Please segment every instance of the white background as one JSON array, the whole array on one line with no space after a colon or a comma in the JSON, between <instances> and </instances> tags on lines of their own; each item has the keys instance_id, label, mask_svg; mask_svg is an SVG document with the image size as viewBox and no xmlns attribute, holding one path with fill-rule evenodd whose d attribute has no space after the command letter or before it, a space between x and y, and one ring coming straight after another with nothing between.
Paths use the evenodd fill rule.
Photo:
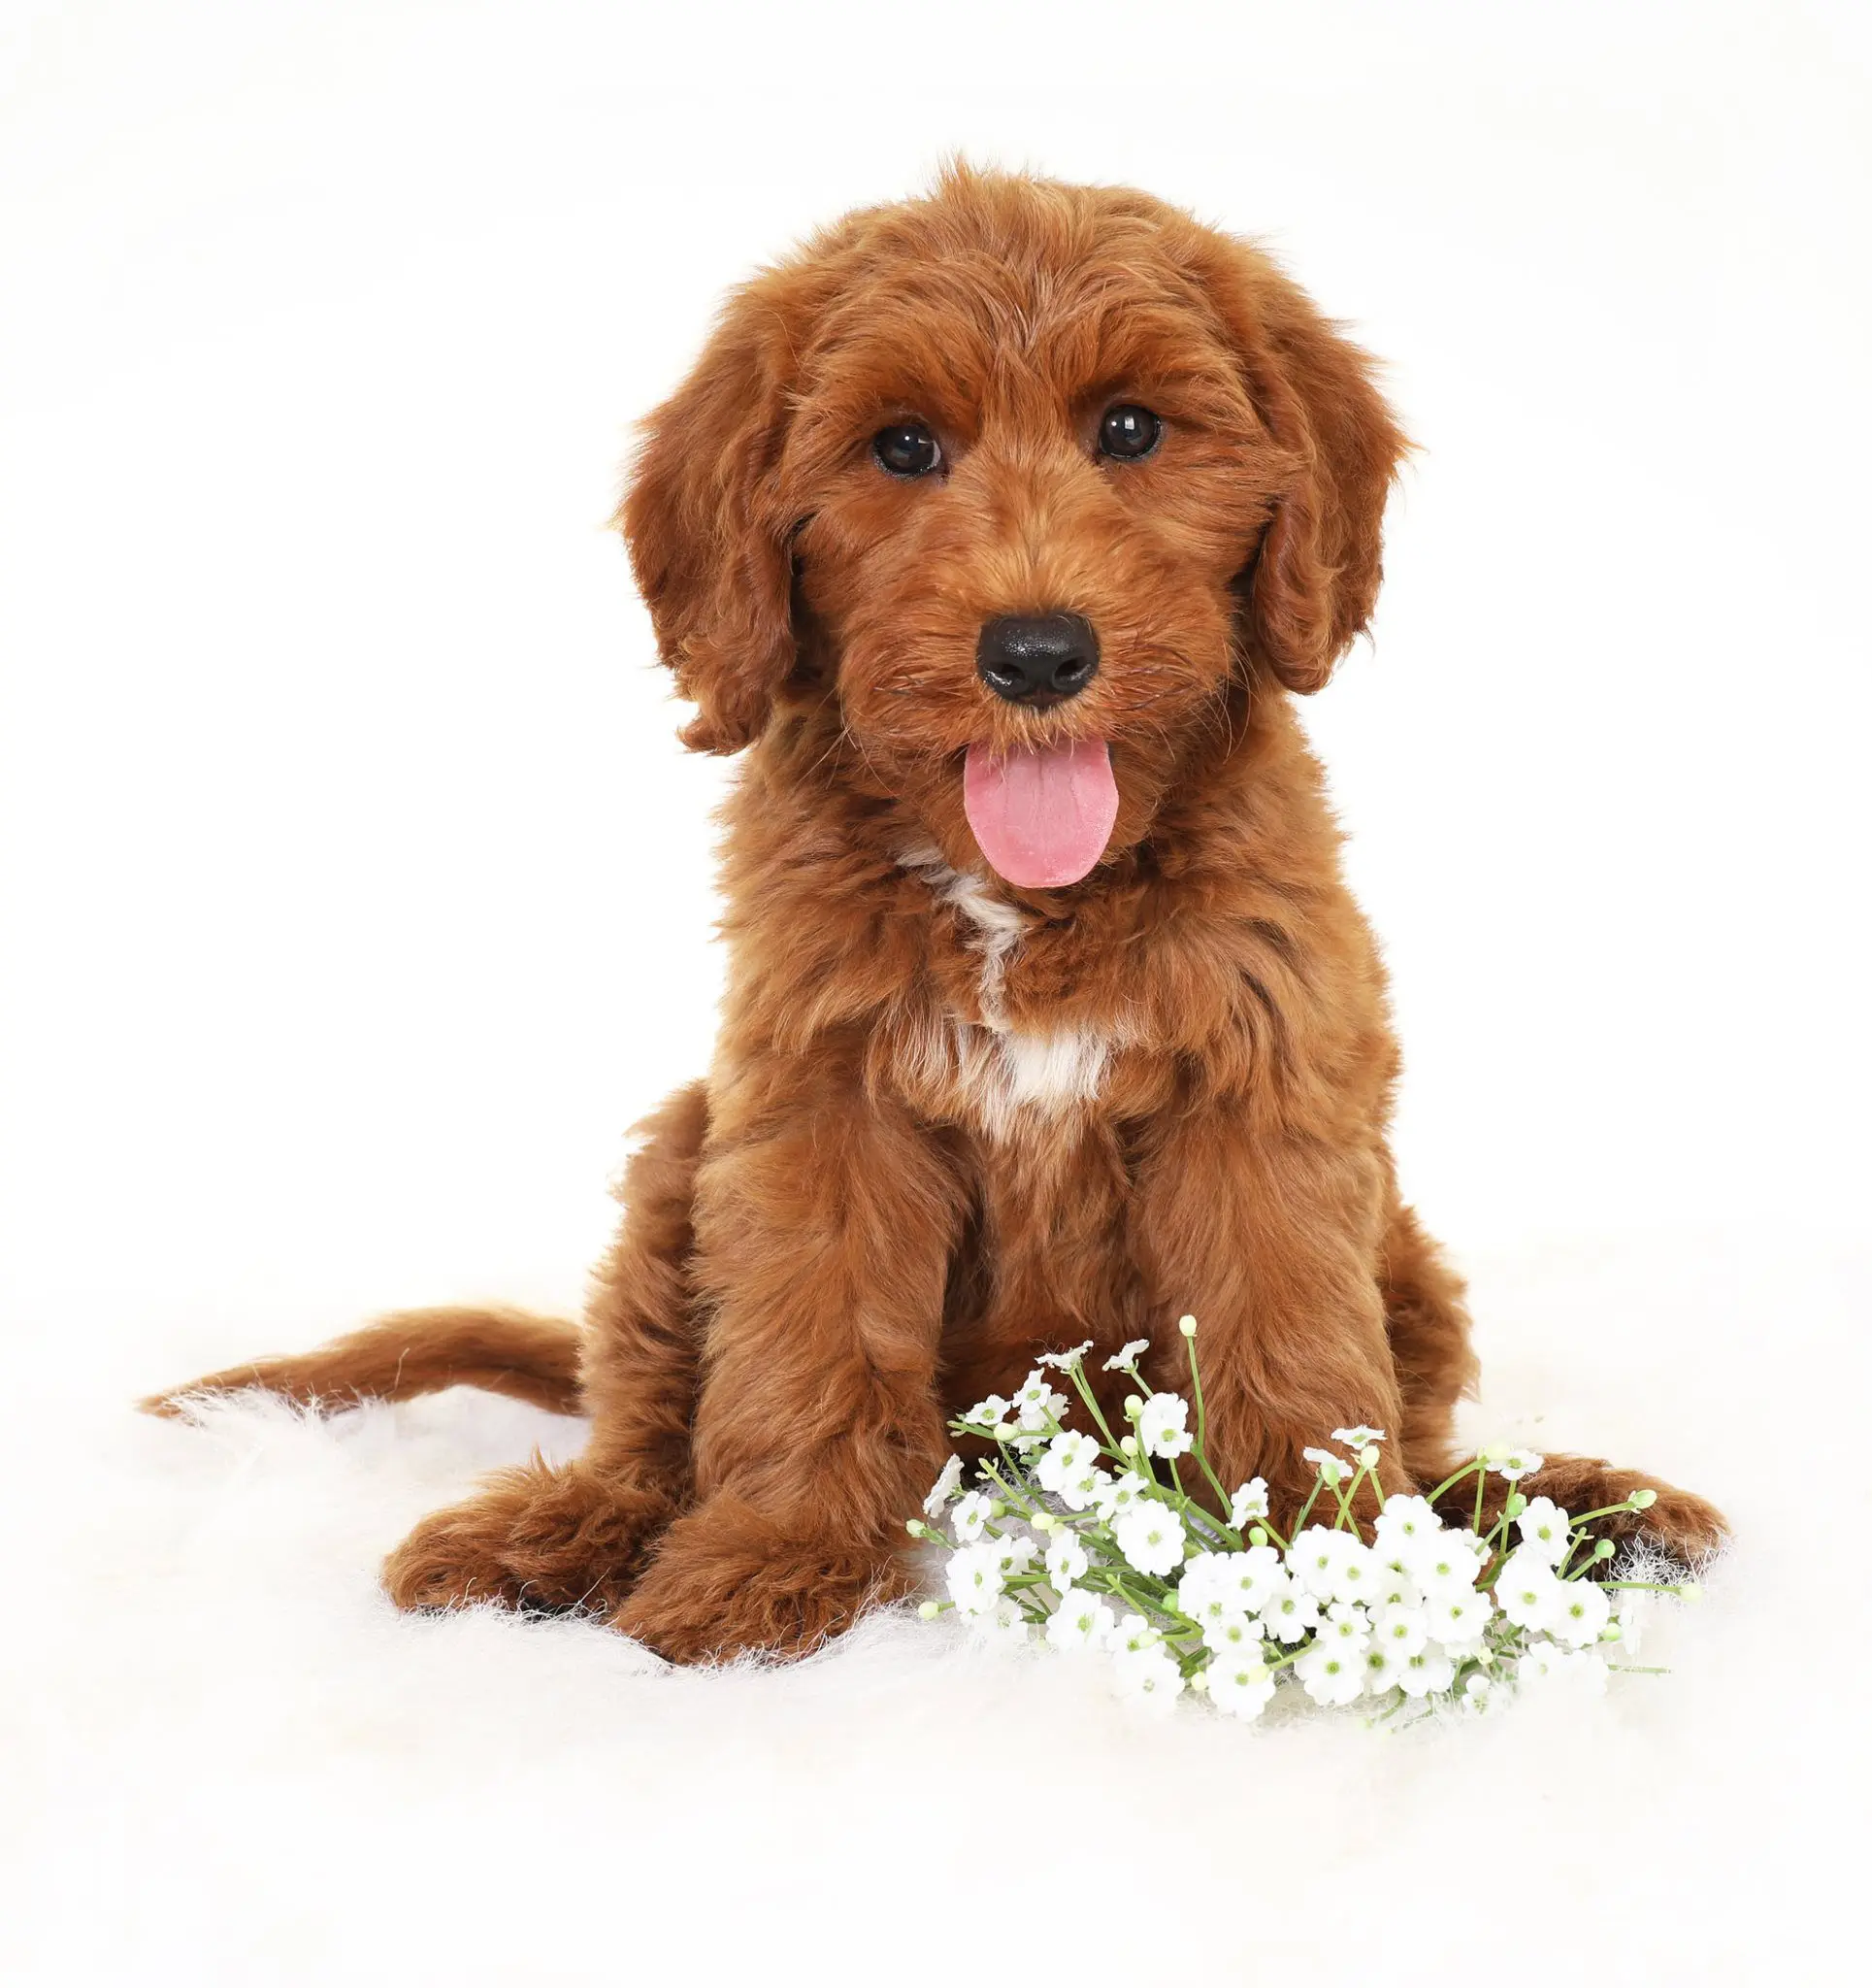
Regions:
<instances>
[{"instance_id":1,"label":"white background","mask_svg":"<svg viewBox=\"0 0 1872 1988\"><path fill-rule=\"evenodd\" d=\"M733 770L687 757L608 516L633 422L680 377L723 286L841 209L919 189L944 154L1144 186L1265 242L1377 353L1420 453L1393 506L1376 634L1308 712L1348 831L1353 878L1388 947L1407 1062L1396 1135L1408 1189L1483 1282L1482 1339L1540 1408L1576 1363L1602 1390L1580 1407L1742 1505L1809 1439L1761 1420L1763 1360L1827 1400L1859 1372L1866 1162L1865 893L1868 42L1846 6L1726 6L797 5L22 4L0 3L0 1303L29 1541L51 1481L98 1552L113 1535L82 1490L126 1395L244 1354L308 1342L376 1308L462 1296L572 1304L611 1218L605 1188L628 1123L706 1062L715 991L707 812ZM143 1449L115 1495L137 1500L175 1451ZM82 1754L103 1727L75 1712L65 1740Z\"/></svg>"}]
</instances>

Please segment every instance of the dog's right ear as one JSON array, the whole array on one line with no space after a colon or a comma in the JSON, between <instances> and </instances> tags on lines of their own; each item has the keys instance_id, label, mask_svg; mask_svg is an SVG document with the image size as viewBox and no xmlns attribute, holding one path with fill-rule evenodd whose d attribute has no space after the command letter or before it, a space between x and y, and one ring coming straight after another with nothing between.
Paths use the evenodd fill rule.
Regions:
<instances>
[{"instance_id":1,"label":"dog's right ear","mask_svg":"<svg viewBox=\"0 0 1872 1988\"><path fill-rule=\"evenodd\" d=\"M801 271L771 270L734 293L694 369L675 393L646 419L641 446L615 519L626 539L637 582L650 613L661 660L673 671L680 693L700 708L680 737L694 750L736 752L758 737L797 655L790 614L791 572L788 519L777 490L777 475L790 413Z\"/></svg>"}]
</instances>

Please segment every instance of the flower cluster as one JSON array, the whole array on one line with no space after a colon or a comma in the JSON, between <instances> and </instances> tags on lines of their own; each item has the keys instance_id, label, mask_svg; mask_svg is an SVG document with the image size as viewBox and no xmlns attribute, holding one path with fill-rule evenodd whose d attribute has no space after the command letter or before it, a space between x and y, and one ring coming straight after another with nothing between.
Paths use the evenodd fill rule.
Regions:
<instances>
[{"instance_id":1,"label":"flower cluster","mask_svg":"<svg viewBox=\"0 0 1872 1988\"><path fill-rule=\"evenodd\" d=\"M953 1608L985 1636L1104 1657L1122 1694L1161 1710L1192 1691L1236 1718L1257 1718L1285 1686L1323 1706L1362 1702L1380 1715L1445 1703L1479 1708L1503 1690L1560 1681L1595 1690L1635 1647L1635 1604L1649 1592L1695 1593L1648 1564L1615 1579L1613 1544L1592 1538L1593 1521L1649 1506L1655 1494L1642 1490L1620 1506L1575 1515L1518 1488L1543 1459L1506 1446L1487 1450L1429 1494L1384 1497L1366 1538L1353 1516L1366 1479L1376 1494L1384 1430L1361 1426L1332 1431L1332 1446L1305 1450L1315 1480L1287 1539L1275 1528L1262 1478L1228 1490L1208 1463L1194 1318L1179 1321L1188 1356L1192 1398L1148 1390L1136 1365L1149 1342L1132 1342L1104 1364L1136 1384L1125 1403L1126 1434L1115 1437L1082 1370L1090 1344L1045 1356L1011 1401L992 1395L950 1426L996 1447L966 1491L962 1460L952 1456L909 1531L944 1549L947 1599L924 1604L926 1618ZM1049 1375L1072 1384L1098 1433L1066 1428L1069 1405ZM1507 1480L1497 1518L1483 1527L1489 1476ZM1472 1524L1446 1524L1446 1509L1472 1515Z\"/></svg>"}]
</instances>

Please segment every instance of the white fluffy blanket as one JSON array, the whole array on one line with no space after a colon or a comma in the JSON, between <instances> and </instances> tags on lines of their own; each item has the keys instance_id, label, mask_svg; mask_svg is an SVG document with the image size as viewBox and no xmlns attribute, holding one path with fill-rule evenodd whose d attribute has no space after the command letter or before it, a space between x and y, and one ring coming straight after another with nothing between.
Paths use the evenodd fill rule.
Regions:
<instances>
[{"instance_id":1,"label":"white fluffy blanket","mask_svg":"<svg viewBox=\"0 0 1872 1988\"><path fill-rule=\"evenodd\" d=\"M137 1418L121 1399L175 1367L159 1343L111 1353L109 1383L14 1394L12 1608L4 1647L6 1978L21 1982L936 1981L1015 1971L1051 1983L1145 1968L1166 1983L1815 1981L1851 1904L1865 1612L1864 1357L1851 1336L1863 1267L1676 1238L1481 1264L1476 1292L1491 1371L1483 1431L1604 1448L1696 1484L1728 1507L1741 1538L1702 1604L1655 1630L1644 1654L1672 1674L1620 1679L1608 1699L1391 1735L1328 1715L1244 1730L1188 1705L1166 1724L1140 1719L1066 1661L977 1649L946 1626L891 1614L795 1669L683 1674L590 1624L398 1617L375 1586L376 1562L410 1521L501 1461L575 1446L580 1426L467 1392L317 1422L251 1398L185 1429ZM1836 1504L1803 1486L1822 1462L1842 1473Z\"/></svg>"}]
</instances>

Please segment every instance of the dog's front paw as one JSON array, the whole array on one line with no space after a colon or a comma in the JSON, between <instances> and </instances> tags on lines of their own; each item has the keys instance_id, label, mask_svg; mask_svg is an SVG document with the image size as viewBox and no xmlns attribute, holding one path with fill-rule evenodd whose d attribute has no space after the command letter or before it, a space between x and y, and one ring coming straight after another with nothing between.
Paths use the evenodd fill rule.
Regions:
<instances>
[{"instance_id":1,"label":"dog's front paw","mask_svg":"<svg viewBox=\"0 0 1872 1988\"><path fill-rule=\"evenodd\" d=\"M642 1564L652 1541L674 1512L662 1493L587 1473L576 1465L558 1471L537 1465L501 1474L477 1497L427 1516L385 1562L384 1584L399 1607L424 1611L491 1604L530 1613L608 1612L620 1602Z\"/></svg>"},{"instance_id":2,"label":"dog's front paw","mask_svg":"<svg viewBox=\"0 0 1872 1988\"><path fill-rule=\"evenodd\" d=\"M915 1579L886 1546L863 1547L786 1535L738 1500L719 1497L672 1525L650 1566L611 1620L612 1626L677 1664L726 1660L748 1653L788 1658L802 1656L850 1626L867 1607L910 1593Z\"/></svg>"},{"instance_id":3,"label":"dog's front paw","mask_svg":"<svg viewBox=\"0 0 1872 1988\"><path fill-rule=\"evenodd\" d=\"M1592 1536L1619 1542L1641 1537L1652 1540L1688 1568L1694 1569L1725 1545L1730 1532L1723 1514L1705 1499L1640 1472L1615 1467L1599 1459L1556 1454L1546 1459L1541 1470L1515 1486L1493 1474L1487 1481L1484 1505L1484 1529L1498 1518L1503 1502L1517 1488L1528 1498L1546 1497L1568 1512L1575 1524L1589 1512L1602 1513L1589 1522ZM1473 1479L1446 1499L1446 1516L1453 1522L1468 1523L1473 1516ZM1633 1494L1652 1493L1650 1505L1633 1508Z\"/></svg>"}]
</instances>

